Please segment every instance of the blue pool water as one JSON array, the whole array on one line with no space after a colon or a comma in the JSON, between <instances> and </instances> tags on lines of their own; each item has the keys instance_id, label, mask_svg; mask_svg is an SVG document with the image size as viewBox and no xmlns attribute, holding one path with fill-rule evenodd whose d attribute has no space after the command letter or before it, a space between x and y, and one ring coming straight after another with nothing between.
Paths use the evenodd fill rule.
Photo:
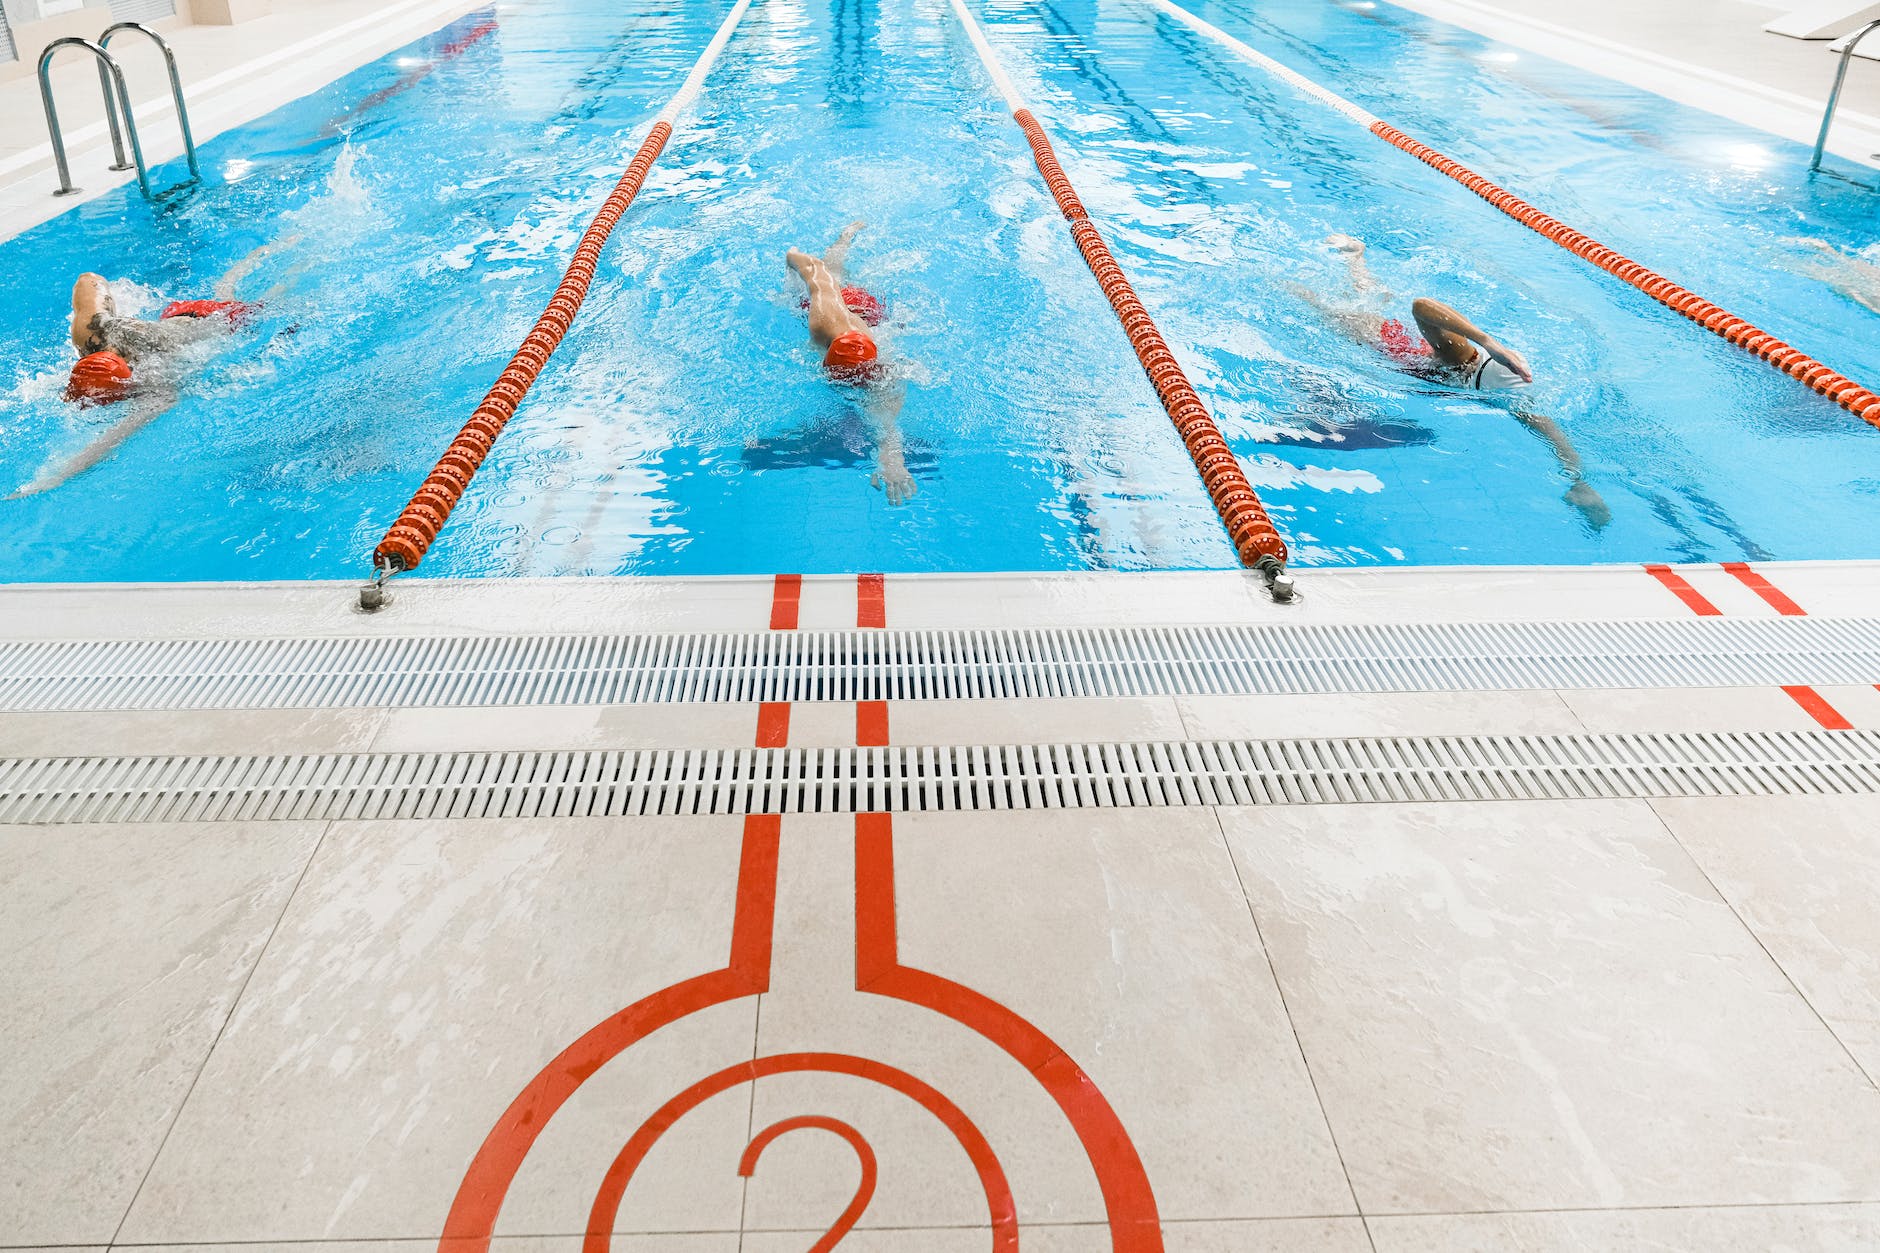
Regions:
<instances>
[{"instance_id":1,"label":"blue pool water","mask_svg":"<svg viewBox=\"0 0 1880 1253\"><path fill-rule=\"evenodd\" d=\"M1226 568L1234 559L1200 483L944 0L757 0L609 248L586 308L420 571L432 575ZM1464 190L1132 0L980 0L989 37L1053 134L1067 169L1304 565L1589 562L1868 557L1880 525L1880 433L1502 217ZM204 147L205 184L152 206L121 189L0 246L0 492L82 448L115 415L63 404L69 283L84 268L107 273L130 312L209 293L219 275L260 245L289 241L249 274L242 294L272 293L256 325L189 360L178 403L101 464L52 491L0 502L0 580L297 579L361 574L368 553L549 300L578 235L730 4L534 0L483 11ZM1880 378L1880 318L1813 277L1811 238L1874 260L1875 193L1844 179L1805 180L1803 149L1378 3L1220 0L1196 12L1539 204L1869 384ZM1375 274L1397 292L1453 302L1530 358L1541 378L1526 403L1558 422L1611 515L1602 528L1569 502L1556 451L1497 402L1421 383L1340 336L1292 287L1337 291L1341 269L1322 241L1336 231L1369 239ZM874 431L851 397L821 380L781 258L790 243L820 249L849 218L867 219L851 270L890 304L890 344L909 389L900 423L919 495L897 508L870 486Z\"/></svg>"}]
</instances>

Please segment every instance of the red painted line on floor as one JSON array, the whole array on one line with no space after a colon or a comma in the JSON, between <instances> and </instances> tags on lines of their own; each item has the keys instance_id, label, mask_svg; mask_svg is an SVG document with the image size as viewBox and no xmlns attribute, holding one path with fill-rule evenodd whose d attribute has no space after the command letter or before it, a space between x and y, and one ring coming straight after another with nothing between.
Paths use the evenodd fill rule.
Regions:
<instances>
[{"instance_id":1,"label":"red painted line on floor","mask_svg":"<svg viewBox=\"0 0 1880 1253\"><path fill-rule=\"evenodd\" d=\"M961 984L899 963L891 815L866 812L855 817L856 873L856 990L926 1008L957 1022L994 1043L1023 1065L1053 1098L1082 1143L1104 1199L1113 1253L1163 1253L1159 1214L1147 1173L1124 1125L1090 1077L1045 1034L1009 1008Z\"/></svg>"},{"instance_id":2,"label":"red painted line on floor","mask_svg":"<svg viewBox=\"0 0 1880 1253\"><path fill-rule=\"evenodd\" d=\"M801 574L777 574L774 583L770 630L796 630L798 625L802 580Z\"/></svg>"},{"instance_id":3,"label":"red painted line on floor","mask_svg":"<svg viewBox=\"0 0 1880 1253\"><path fill-rule=\"evenodd\" d=\"M765 702L760 705L754 746L761 748L778 748L787 746L791 712L790 702Z\"/></svg>"},{"instance_id":4,"label":"red painted line on floor","mask_svg":"<svg viewBox=\"0 0 1880 1253\"><path fill-rule=\"evenodd\" d=\"M1807 616L1805 611L1793 600L1774 586L1768 579L1745 563L1723 563L1722 568L1735 577L1783 616Z\"/></svg>"},{"instance_id":5,"label":"red painted line on floor","mask_svg":"<svg viewBox=\"0 0 1880 1253\"><path fill-rule=\"evenodd\" d=\"M1780 689L1792 699L1825 730L1851 730L1853 725L1810 686L1785 686ZM1695 589L1668 565L1646 565L1645 570L1672 592L1699 616L1724 616L1722 611ZM1779 611L1791 616L1804 614L1799 606L1744 563L1724 563L1722 567L1748 586Z\"/></svg>"},{"instance_id":6,"label":"red painted line on floor","mask_svg":"<svg viewBox=\"0 0 1880 1253\"><path fill-rule=\"evenodd\" d=\"M857 1156L861 1171L858 1187L850 1203L822 1237L810 1248L809 1253L830 1253L855 1226L864 1212L876 1189L878 1176L878 1166L875 1153L863 1135L852 1126L837 1119L816 1115L807 1115L782 1120L759 1133L748 1145L739 1163L738 1173L741 1177L750 1178L764 1149L782 1135L798 1130L813 1129L829 1131L846 1141Z\"/></svg>"},{"instance_id":7,"label":"red painted line on floor","mask_svg":"<svg viewBox=\"0 0 1880 1253\"><path fill-rule=\"evenodd\" d=\"M1825 730L1852 730L1854 725L1813 688L1805 686L1786 686L1781 689L1787 694Z\"/></svg>"},{"instance_id":8,"label":"red painted line on floor","mask_svg":"<svg viewBox=\"0 0 1880 1253\"><path fill-rule=\"evenodd\" d=\"M862 701L857 703L856 714L856 742L858 746L885 746L890 743L887 701Z\"/></svg>"},{"instance_id":9,"label":"red painted line on floor","mask_svg":"<svg viewBox=\"0 0 1880 1253\"><path fill-rule=\"evenodd\" d=\"M1698 616L1723 616L1723 612L1695 589L1680 575L1669 566L1661 564L1647 564L1644 569L1675 595Z\"/></svg>"},{"instance_id":10,"label":"red painted line on floor","mask_svg":"<svg viewBox=\"0 0 1880 1253\"><path fill-rule=\"evenodd\" d=\"M849 1076L878 1084L909 1097L943 1124L965 1151L978 1176L988 1204L994 1253L1019 1253L1016 1207L1010 1185L988 1140L959 1107L934 1088L906 1072L875 1061L845 1054L799 1053L758 1058L728 1067L693 1085L661 1107L634 1133L606 1172L592 1208L583 1246L584 1253L608 1253L623 1196L635 1170L662 1136L686 1114L714 1096L764 1077L788 1073L819 1073ZM817 1250L832 1247L819 1242Z\"/></svg>"},{"instance_id":11,"label":"red painted line on floor","mask_svg":"<svg viewBox=\"0 0 1880 1253\"><path fill-rule=\"evenodd\" d=\"M587 1079L624 1051L654 1033L705 1009L769 989L779 852L780 817L755 814L745 819L730 958L726 967L662 989L602 1021L554 1058L506 1109L477 1152L453 1200L438 1247L440 1253L487 1253L507 1192L535 1142L558 1111Z\"/></svg>"},{"instance_id":12,"label":"red painted line on floor","mask_svg":"<svg viewBox=\"0 0 1880 1253\"><path fill-rule=\"evenodd\" d=\"M858 594L857 627L862 628L885 628L885 576L879 573L865 573L857 576Z\"/></svg>"},{"instance_id":13,"label":"red painted line on floor","mask_svg":"<svg viewBox=\"0 0 1880 1253\"><path fill-rule=\"evenodd\" d=\"M1722 568L1736 578L1781 615L1791 617L1807 616L1806 611L1759 572L1742 562L1724 563ZM1787 694L1825 730L1852 730L1853 723L1837 710L1817 690L1807 686L1785 686L1782 690Z\"/></svg>"}]
</instances>

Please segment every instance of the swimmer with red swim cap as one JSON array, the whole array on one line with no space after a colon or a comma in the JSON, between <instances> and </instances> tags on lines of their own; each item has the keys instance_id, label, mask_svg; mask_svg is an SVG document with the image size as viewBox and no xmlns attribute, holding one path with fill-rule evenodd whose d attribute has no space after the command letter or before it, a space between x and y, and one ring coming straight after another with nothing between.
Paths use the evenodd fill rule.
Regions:
<instances>
[{"instance_id":1,"label":"swimmer with red swim cap","mask_svg":"<svg viewBox=\"0 0 1880 1253\"><path fill-rule=\"evenodd\" d=\"M37 494L58 486L108 457L125 439L171 407L177 399L177 374L184 364L182 350L195 343L223 336L252 322L261 305L234 299L234 288L263 257L297 240L293 237L256 249L218 282L214 300L171 301L155 320L121 316L107 279L93 272L80 275L73 288L70 338L81 357L72 367L63 397L84 409L128 402L122 417L78 454L49 468L8 498Z\"/></svg>"},{"instance_id":2,"label":"swimmer with red swim cap","mask_svg":"<svg viewBox=\"0 0 1880 1253\"><path fill-rule=\"evenodd\" d=\"M1581 458L1565 433L1552 418L1531 411L1518 398L1535 377L1522 355L1498 341L1451 306L1428 297L1414 299L1410 308L1416 331L1383 312L1394 300L1394 293L1377 282L1368 269L1364 242L1346 235L1332 235L1325 242L1346 261L1354 299L1335 301L1305 287L1292 284L1291 291L1324 315L1333 326L1356 342L1375 348L1405 373L1448 387L1481 392L1512 392L1516 397L1508 406L1511 416L1549 444L1571 484L1564 497L1596 531L1611 523L1610 508L1583 476Z\"/></svg>"},{"instance_id":3,"label":"swimmer with red swim cap","mask_svg":"<svg viewBox=\"0 0 1880 1253\"><path fill-rule=\"evenodd\" d=\"M790 267L802 278L808 290L808 323L812 341L824 351L822 366L831 381L864 389L865 404L877 430L877 469L870 481L884 491L890 504L899 506L916 493L917 485L906 469L902 444L896 421L905 398L903 385L889 377L876 335L885 313L878 299L862 288L845 285L844 274L849 247L864 224L858 221L845 228L835 243L820 258L792 247L785 256Z\"/></svg>"}]
</instances>

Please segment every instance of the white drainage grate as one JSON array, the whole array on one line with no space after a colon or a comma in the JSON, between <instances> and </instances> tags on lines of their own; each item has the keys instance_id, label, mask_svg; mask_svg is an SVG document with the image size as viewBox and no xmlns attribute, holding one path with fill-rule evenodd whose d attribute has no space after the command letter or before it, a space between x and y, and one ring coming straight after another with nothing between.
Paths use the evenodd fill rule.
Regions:
<instances>
[{"instance_id":1,"label":"white drainage grate","mask_svg":"<svg viewBox=\"0 0 1880 1253\"><path fill-rule=\"evenodd\" d=\"M823 749L366 754L312 756L81 758L0 761L0 823L35 823L664 815L1503 800L1880 792L1880 732L1783 732L1779 733L1450 737Z\"/></svg>"},{"instance_id":2,"label":"white drainage grate","mask_svg":"<svg viewBox=\"0 0 1880 1253\"><path fill-rule=\"evenodd\" d=\"M1604 622L1482 623L1031 630L898 630L566 636L34 642L0 643L0 711L514 705L979 698L1864 684L1880 681L1880 619L1805 618Z\"/></svg>"}]
</instances>

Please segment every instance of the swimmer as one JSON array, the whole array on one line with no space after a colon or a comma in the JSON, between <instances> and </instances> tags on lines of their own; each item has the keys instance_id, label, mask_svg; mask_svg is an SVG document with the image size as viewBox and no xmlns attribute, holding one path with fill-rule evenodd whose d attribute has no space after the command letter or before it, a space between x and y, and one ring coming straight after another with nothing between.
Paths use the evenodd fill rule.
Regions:
<instances>
[{"instance_id":1,"label":"swimmer","mask_svg":"<svg viewBox=\"0 0 1880 1253\"><path fill-rule=\"evenodd\" d=\"M1880 314L1880 265L1855 257L1850 257L1827 241L1816 239L1803 239L1795 241L1822 254L1822 260L1811 263L1805 271L1833 288L1842 295L1870 310Z\"/></svg>"},{"instance_id":2,"label":"swimmer","mask_svg":"<svg viewBox=\"0 0 1880 1253\"><path fill-rule=\"evenodd\" d=\"M7 498L14 499L50 491L105 460L121 443L176 404L182 351L193 344L231 334L252 319L260 306L235 299L238 284L268 255L297 241L295 236L261 247L239 262L216 284L214 300L172 301L155 320L120 316L107 279L93 272L80 275L73 288L70 339L80 354L64 393L67 400L86 408L124 403L128 407L115 423L78 453L46 470ZM263 299L271 299L282 289L278 286Z\"/></svg>"},{"instance_id":3,"label":"swimmer","mask_svg":"<svg viewBox=\"0 0 1880 1253\"><path fill-rule=\"evenodd\" d=\"M1533 383L1534 373L1519 352L1505 346L1451 306L1427 297L1414 299L1410 311L1420 335L1411 333L1399 318L1385 315L1395 295L1372 276L1365 259L1365 243L1347 235L1332 235L1325 241L1345 258L1355 301L1338 303L1302 286L1291 285L1293 293L1322 313L1340 331L1358 343L1375 347L1405 373L1452 388L1482 392L1520 391ZM1610 508L1584 477L1582 461L1567 435L1553 419L1530 411L1517 400L1510 407L1511 416L1549 444L1571 484L1564 498L1597 530L1611 523Z\"/></svg>"},{"instance_id":4,"label":"swimmer","mask_svg":"<svg viewBox=\"0 0 1880 1253\"><path fill-rule=\"evenodd\" d=\"M833 382L863 388L863 404L876 428L876 470L870 479L873 486L884 491L890 505L902 505L916 493L918 487L906 467L902 439L896 421L905 401L905 384L887 378L875 333L883 315L879 301L862 288L844 285L846 262L851 243L864 224L858 221L847 226L836 241L820 258L791 247L785 256L788 264L802 279L808 290L808 325L812 341L825 350L823 368Z\"/></svg>"}]
</instances>

